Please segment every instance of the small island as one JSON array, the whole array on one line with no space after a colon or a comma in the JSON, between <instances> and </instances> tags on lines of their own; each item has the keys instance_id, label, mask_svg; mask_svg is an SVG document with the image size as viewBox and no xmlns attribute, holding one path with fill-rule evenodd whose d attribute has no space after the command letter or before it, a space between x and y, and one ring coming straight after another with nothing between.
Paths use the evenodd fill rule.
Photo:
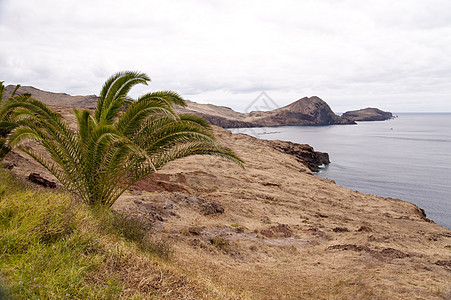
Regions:
<instances>
[{"instance_id":1,"label":"small island","mask_svg":"<svg viewBox=\"0 0 451 300\"><path fill-rule=\"evenodd\" d=\"M381 121L388 120L392 118L393 118L393 114L390 112L383 111L379 109L375 108L372 108L368 107L368 108L350 111L345 112L342 116L344 118L348 118L349 120L356 121Z\"/></svg>"}]
</instances>

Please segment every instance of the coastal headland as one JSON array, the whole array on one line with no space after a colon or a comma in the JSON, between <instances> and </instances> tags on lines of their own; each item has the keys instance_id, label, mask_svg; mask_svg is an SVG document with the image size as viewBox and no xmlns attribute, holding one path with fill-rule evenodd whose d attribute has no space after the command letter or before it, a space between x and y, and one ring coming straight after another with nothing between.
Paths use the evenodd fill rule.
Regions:
<instances>
[{"instance_id":1,"label":"coastal headland","mask_svg":"<svg viewBox=\"0 0 451 300\"><path fill-rule=\"evenodd\" d=\"M446 299L451 297L451 231L430 221L417 206L405 201L365 194L338 186L333 181L315 176L312 172L312 166L330 159L324 154L317 154L316 161L308 161L307 157L315 151L310 146L278 141L265 141L242 134L232 134L229 130L214 126L215 133L221 142L232 148L245 162L245 170L217 158L201 156L184 158L170 163L136 184L114 204L113 209L152 227L149 233L152 238L168 241L174 252L171 262L185 275L222 287L224 298L233 299L322 299ZM23 153L14 151L3 163L21 178L35 172L61 186L48 172ZM58 100L54 93L52 107L73 123L71 108Z\"/></svg>"},{"instance_id":2,"label":"coastal headland","mask_svg":"<svg viewBox=\"0 0 451 300\"><path fill-rule=\"evenodd\" d=\"M257 127L274 126L319 125L350 124L355 124L355 122L347 118L336 115L325 101L318 97L314 96L312 97L304 97L288 105L268 111L252 111L248 113L243 113L237 112L229 108L208 104L201 104L189 101L186 108L179 108L179 112L196 114L208 120L211 124L226 128Z\"/></svg>"},{"instance_id":3,"label":"coastal headland","mask_svg":"<svg viewBox=\"0 0 451 300\"><path fill-rule=\"evenodd\" d=\"M214 125L226 128L262 127L269 126L290 126L350 124L355 124L355 121L377 121L389 119L393 117L392 113L375 108L368 108L346 112L340 116L334 113L328 104L323 100L316 96L304 97L295 101L288 105L268 111L253 111L245 113L238 112L228 107L209 104L202 104L187 100L187 107L177 107L178 113L187 113L199 115ZM29 93L35 98L40 100L49 105L55 105L63 107L75 107L91 109L95 108L97 99L96 95L80 96L73 96L63 93L54 93L40 90L30 86L23 86L18 90L18 94ZM14 86L8 86L6 89L6 96L13 91Z\"/></svg>"}]
</instances>

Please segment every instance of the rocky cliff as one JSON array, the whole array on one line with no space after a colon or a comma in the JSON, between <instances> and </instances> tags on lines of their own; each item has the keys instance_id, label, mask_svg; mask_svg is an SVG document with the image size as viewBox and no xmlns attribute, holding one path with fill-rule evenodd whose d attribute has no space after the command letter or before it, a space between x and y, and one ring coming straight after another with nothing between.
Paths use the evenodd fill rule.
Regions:
<instances>
[{"instance_id":1,"label":"rocky cliff","mask_svg":"<svg viewBox=\"0 0 451 300\"><path fill-rule=\"evenodd\" d=\"M299 144L291 142L278 140L262 140L265 145L269 146L274 149L289 155L293 156L301 163L305 165L313 172L318 172L322 165L326 165L330 163L330 161L328 153L315 151L313 147L307 144Z\"/></svg>"},{"instance_id":2,"label":"rocky cliff","mask_svg":"<svg viewBox=\"0 0 451 300\"><path fill-rule=\"evenodd\" d=\"M390 112L383 111L379 109L375 108L367 108L363 109L345 112L341 117L346 118L355 121L380 121L387 120L393 118L393 114Z\"/></svg>"}]
</instances>

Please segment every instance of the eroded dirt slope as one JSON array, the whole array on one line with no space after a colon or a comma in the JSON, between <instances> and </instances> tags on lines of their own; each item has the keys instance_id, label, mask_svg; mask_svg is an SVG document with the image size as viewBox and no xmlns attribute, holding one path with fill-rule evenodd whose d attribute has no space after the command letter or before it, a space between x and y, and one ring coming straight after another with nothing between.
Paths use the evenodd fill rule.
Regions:
<instances>
[{"instance_id":1,"label":"eroded dirt slope","mask_svg":"<svg viewBox=\"0 0 451 300\"><path fill-rule=\"evenodd\" d=\"M451 295L451 231L427 220L416 205L396 199L384 198L364 194L341 187L329 180L316 177L293 156L281 152L264 142L242 134L233 134L221 128L214 129L222 142L235 150L247 162L244 170L229 162L213 157L191 157L172 162L156 173L138 183L118 200L113 208L140 220L151 227L149 237L169 241L174 249L172 262L185 272L202 280L211 281L246 297L256 299L448 299ZM13 166L12 170L21 176L27 176L31 171L40 173L49 180L53 178L25 155L16 152L5 160L5 165Z\"/></svg>"},{"instance_id":2,"label":"eroded dirt slope","mask_svg":"<svg viewBox=\"0 0 451 300\"><path fill-rule=\"evenodd\" d=\"M115 208L154 223L154 233L172 241L176 250L176 259L182 268L199 276L210 278L238 291L246 291L256 299L330 298L413 299L418 298L443 299L451 296L451 231L428 221L417 206L407 202L364 194L341 187L329 180L316 177L293 157L266 146L264 142L245 135L233 135L226 130L215 128L221 141L234 149L247 162L245 171L229 162L210 157L192 157L173 162L138 185L116 203Z\"/></svg>"}]
</instances>

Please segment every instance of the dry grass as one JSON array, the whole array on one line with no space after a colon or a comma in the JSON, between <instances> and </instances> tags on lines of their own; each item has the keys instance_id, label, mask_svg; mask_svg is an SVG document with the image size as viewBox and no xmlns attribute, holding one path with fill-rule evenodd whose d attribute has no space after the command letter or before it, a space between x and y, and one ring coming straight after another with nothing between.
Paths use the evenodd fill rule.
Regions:
<instances>
[{"instance_id":1,"label":"dry grass","mask_svg":"<svg viewBox=\"0 0 451 300\"><path fill-rule=\"evenodd\" d=\"M242 170L227 162L210 157L192 157L173 162L136 188L120 198L113 208L120 213L153 228L140 232L130 231L114 234L114 239L105 244L116 254L102 265L102 271L92 278L93 282L113 281L124 287L128 296L139 295L155 286L158 297L183 298L185 294L193 298L306 299L451 299L451 293L451 231L424 219L415 205L400 200L377 197L342 188L329 180L317 178L293 157L276 151L258 140L242 135L232 135L223 129L216 129L221 142L233 148L246 162L246 170ZM134 250L126 255L118 255L115 246L120 240L124 245L135 244ZM204 214L205 205L214 203L224 209L223 213ZM142 257L143 263L135 260L147 250L157 254L158 259ZM25 162L17 167L18 174L27 168L36 169L31 162ZM142 242L152 235L153 250ZM146 271L141 267L148 258L149 265L158 264ZM115 261L119 257L123 267L118 270ZM119 281L113 276L117 272L121 274Z\"/></svg>"},{"instance_id":2,"label":"dry grass","mask_svg":"<svg viewBox=\"0 0 451 300\"><path fill-rule=\"evenodd\" d=\"M142 225L135 220L105 211L92 211L90 207L74 202L67 194L27 189L16 181L4 170L0 168L0 263L2 282L6 290L0 296L7 294L14 299L51 299L189 299L236 298L233 293L222 290L213 285L188 276L170 263L171 247L164 241L156 241L153 236L148 237L148 230L142 230Z\"/></svg>"},{"instance_id":3,"label":"dry grass","mask_svg":"<svg viewBox=\"0 0 451 300\"><path fill-rule=\"evenodd\" d=\"M147 214L160 213L164 221L155 221L155 233L170 237L174 246L174 260L180 268L198 278L207 278L216 284L255 299L446 299L450 294L451 273L448 267L436 265L437 260L450 261L451 232L443 227L425 221L414 205L403 201L367 195L343 188L328 180L315 177L292 157L268 148L259 141L243 135L232 135L221 129L217 129L222 142L232 147L246 162L246 170L239 170L227 162L211 158L187 158L170 164L152 178L152 182L162 182L169 189L124 195L114 209L145 218ZM203 215L198 204L206 201L215 201L225 209L223 214ZM169 190L177 184L177 191ZM160 211L154 207L163 207Z\"/></svg>"}]
</instances>

